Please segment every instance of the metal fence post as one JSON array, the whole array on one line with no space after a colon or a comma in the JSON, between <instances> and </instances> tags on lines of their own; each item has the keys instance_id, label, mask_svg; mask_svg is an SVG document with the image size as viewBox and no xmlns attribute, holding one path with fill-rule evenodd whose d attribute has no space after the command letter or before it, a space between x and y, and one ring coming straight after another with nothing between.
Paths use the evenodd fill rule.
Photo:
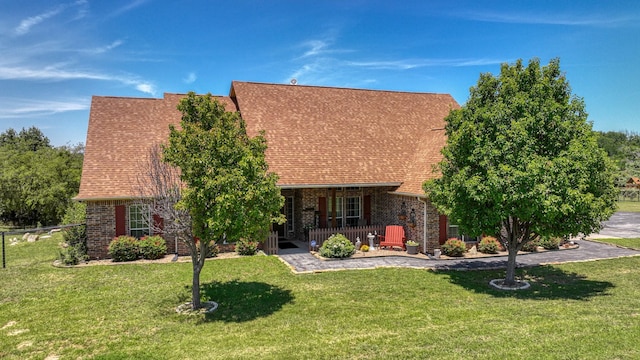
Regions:
<instances>
[{"instance_id":1,"label":"metal fence post","mask_svg":"<svg viewBox=\"0 0 640 360\"><path fill-rule=\"evenodd\" d=\"M5 233L3 230L2 235L2 265L3 269L6 268L6 264L5 249Z\"/></svg>"}]
</instances>

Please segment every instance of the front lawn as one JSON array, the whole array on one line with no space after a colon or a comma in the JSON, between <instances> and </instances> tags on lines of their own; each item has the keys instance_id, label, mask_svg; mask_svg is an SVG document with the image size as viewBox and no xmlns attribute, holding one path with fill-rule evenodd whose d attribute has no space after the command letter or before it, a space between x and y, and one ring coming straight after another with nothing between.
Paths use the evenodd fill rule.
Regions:
<instances>
[{"instance_id":1,"label":"front lawn","mask_svg":"<svg viewBox=\"0 0 640 360\"><path fill-rule=\"evenodd\" d=\"M628 248L640 250L640 238L615 238L613 239L597 239L596 241L608 243Z\"/></svg>"},{"instance_id":2,"label":"front lawn","mask_svg":"<svg viewBox=\"0 0 640 360\"><path fill-rule=\"evenodd\" d=\"M84 358L105 359L451 359L586 359L601 358L634 359L640 355L640 257L542 267L520 270L519 274L532 282L532 290L519 292L500 292L487 287L488 280L504 275L499 271L433 272L428 270L388 268L295 275L276 257L260 256L208 261L202 273L203 292L207 300L217 301L221 307L208 318L177 315L173 309L181 302L188 300L192 266L188 263L55 268L50 265L55 257L58 238L7 247L7 269L0 269L0 359Z\"/></svg>"},{"instance_id":3,"label":"front lawn","mask_svg":"<svg viewBox=\"0 0 640 360\"><path fill-rule=\"evenodd\" d=\"M640 201L618 201L617 203L618 207L617 211L622 212L640 212Z\"/></svg>"}]
</instances>

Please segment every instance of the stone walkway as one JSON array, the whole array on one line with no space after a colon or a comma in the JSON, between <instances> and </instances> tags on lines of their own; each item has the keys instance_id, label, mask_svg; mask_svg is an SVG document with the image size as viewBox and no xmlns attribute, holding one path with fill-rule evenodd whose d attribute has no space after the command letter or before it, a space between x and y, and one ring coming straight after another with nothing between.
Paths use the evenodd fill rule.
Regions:
<instances>
[{"instance_id":1,"label":"stone walkway","mask_svg":"<svg viewBox=\"0 0 640 360\"><path fill-rule=\"evenodd\" d=\"M487 269L501 269L506 268L507 256L489 257L470 259L442 260L438 259L422 259L399 256L373 257L327 261L316 258L305 249L288 249L281 250L278 256L284 262L296 273L306 273L356 269L373 269L383 267L399 267L429 269L445 269L464 270ZM549 264L589 261L632 256L640 256L640 251L622 248L611 245L585 240L577 241L580 246L574 249L550 251L517 255L517 267L528 267Z\"/></svg>"}]
</instances>

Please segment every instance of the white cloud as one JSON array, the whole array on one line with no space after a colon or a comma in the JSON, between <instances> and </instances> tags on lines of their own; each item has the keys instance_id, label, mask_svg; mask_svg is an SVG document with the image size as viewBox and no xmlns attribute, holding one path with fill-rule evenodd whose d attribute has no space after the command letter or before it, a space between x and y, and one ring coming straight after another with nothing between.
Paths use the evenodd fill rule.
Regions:
<instances>
[{"instance_id":1,"label":"white cloud","mask_svg":"<svg viewBox=\"0 0 640 360\"><path fill-rule=\"evenodd\" d=\"M302 44L306 47L307 47L311 48L305 52L301 57L302 58L306 57L315 56L323 53L324 50L327 49L328 45L326 41L320 40L311 40Z\"/></svg>"},{"instance_id":2,"label":"white cloud","mask_svg":"<svg viewBox=\"0 0 640 360\"><path fill-rule=\"evenodd\" d=\"M196 81L197 77L195 73L194 72L189 72L185 78L183 78L183 82L187 84L190 84Z\"/></svg>"},{"instance_id":3,"label":"white cloud","mask_svg":"<svg viewBox=\"0 0 640 360\"><path fill-rule=\"evenodd\" d=\"M581 16L573 14L572 15L555 13L550 15L544 14L529 14L512 13L490 12L475 11L462 14L458 14L454 15L470 20L486 22L522 24L554 25L573 26L590 26L609 27L622 26L630 24L635 24L639 20L638 16L634 16L626 15L622 16L616 15L597 15Z\"/></svg>"},{"instance_id":4,"label":"white cloud","mask_svg":"<svg viewBox=\"0 0 640 360\"><path fill-rule=\"evenodd\" d=\"M456 67L479 66L499 64L509 61L505 60L486 59L407 59L384 61L379 61L375 60L371 61L349 61L344 63L350 66L374 69L393 70L407 70L424 67L434 67L438 66L443 67Z\"/></svg>"},{"instance_id":5,"label":"white cloud","mask_svg":"<svg viewBox=\"0 0 640 360\"><path fill-rule=\"evenodd\" d=\"M150 0L134 0L116 10L108 16L112 17L117 16L132 10L147 3Z\"/></svg>"},{"instance_id":6,"label":"white cloud","mask_svg":"<svg viewBox=\"0 0 640 360\"><path fill-rule=\"evenodd\" d=\"M109 51L114 49L118 47L124 43L122 40L115 40L115 41L108 45L96 48L88 51L89 53L94 54L101 54Z\"/></svg>"},{"instance_id":7,"label":"white cloud","mask_svg":"<svg viewBox=\"0 0 640 360\"><path fill-rule=\"evenodd\" d=\"M152 84L148 83L139 83L135 86L138 91L152 95L155 95L156 93L155 87Z\"/></svg>"},{"instance_id":8,"label":"white cloud","mask_svg":"<svg viewBox=\"0 0 640 360\"><path fill-rule=\"evenodd\" d=\"M60 13L64 9L61 7L56 8L56 9L34 16L25 19L21 21L19 26L15 30L16 35L23 35L29 32L32 27L42 22L47 19L52 17Z\"/></svg>"},{"instance_id":9,"label":"white cloud","mask_svg":"<svg viewBox=\"0 0 640 360\"><path fill-rule=\"evenodd\" d=\"M85 17L88 12L88 4L86 0L79 0L72 3L68 3L59 5L53 9L34 16L29 17L20 21L20 24L14 29L15 35L24 35L31 31L31 28L43 22L48 19L60 14L68 8L74 7L78 7L78 12L74 20L76 20Z\"/></svg>"},{"instance_id":10,"label":"white cloud","mask_svg":"<svg viewBox=\"0 0 640 360\"><path fill-rule=\"evenodd\" d=\"M142 80L135 76L114 75L82 71L72 71L60 68L57 66L50 66L40 69L35 69L19 67L0 66L0 80L20 80L43 81L87 80L91 80L112 81L135 87L137 90L148 94L155 95L155 86L148 82Z\"/></svg>"},{"instance_id":11,"label":"white cloud","mask_svg":"<svg viewBox=\"0 0 640 360\"><path fill-rule=\"evenodd\" d=\"M47 116L58 113L73 111L83 111L89 109L90 101L88 98L82 98L62 100L40 100L11 98L0 98L0 119L23 118L29 118Z\"/></svg>"}]
</instances>

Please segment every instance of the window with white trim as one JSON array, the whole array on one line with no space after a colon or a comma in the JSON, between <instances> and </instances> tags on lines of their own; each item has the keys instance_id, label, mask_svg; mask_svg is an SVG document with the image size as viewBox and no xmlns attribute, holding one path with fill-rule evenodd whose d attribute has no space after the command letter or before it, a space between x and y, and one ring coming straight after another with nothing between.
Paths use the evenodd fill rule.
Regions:
<instances>
[{"instance_id":1,"label":"window with white trim","mask_svg":"<svg viewBox=\"0 0 640 360\"><path fill-rule=\"evenodd\" d=\"M343 197L336 197L336 227L343 227ZM327 200L327 223L329 227L333 227L333 206L332 200L333 200L330 196Z\"/></svg>"},{"instance_id":2,"label":"window with white trim","mask_svg":"<svg viewBox=\"0 0 640 360\"><path fill-rule=\"evenodd\" d=\"M346 222L347 226L357 226L362 213L361 208L361 197L347 197L345 207L346 218Z\"/></svg>"},{"instance_id":3,"label":"window with white trim","mask_svg":"<svg viewBox=\"0 0 640 360\"><path fill-rule=\"evenodd\" d=\"M473 237L468 235L462 234L460 229L458 225L452 224L450 223L448 219L447 218L448 227L447 238L456 238L466 242L473 242L478 241L478 237Z\"/></svg>"},{"instance_id":4,"label":"window with white trim","mask_svg":"<svg viewBox=\"0 0 640 360\"><path fill-rule=\"evenodd\" d=\"M292 196L289 196L285 197L285 204L284 209L286 220L286 228L288 233L292 234L294 231L294 225L295 221L294 216L294 199Z\"/></svg>"},{"instance_id":5,"label":"window with white trim","mask_svg":"<svg viewBox=\"0 0 640 360\"><path fill-rule=\"evenodd\" d=\"M336 197L336 227L353 226L357 226L362 214L361 197ZM332 223L332 199L330 196L327 200L327 223L329 227L333 226Z\"/></svg>"},{"instance_id":6,"label":"window with white trim","mask_svg":"<svg viewBox=\"0 0 640 360\"><path fill-rule=\"evenodd\" d=\"M135 204L128 207L129 217L128 215L129 223L129 232L132 237L140 238L150 234L150 228L149 224L150 214L150 207L147 205L139 204Z\"/></svg>"}]
</instances>

